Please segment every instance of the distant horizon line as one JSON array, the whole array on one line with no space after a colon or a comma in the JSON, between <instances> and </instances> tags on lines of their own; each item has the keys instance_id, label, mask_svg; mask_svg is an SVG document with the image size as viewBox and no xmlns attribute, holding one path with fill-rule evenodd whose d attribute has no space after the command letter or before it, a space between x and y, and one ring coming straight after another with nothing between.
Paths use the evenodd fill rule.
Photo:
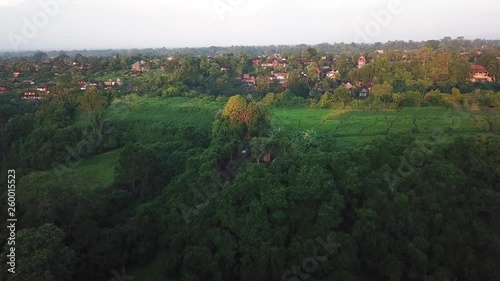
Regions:
<instances>
[{"instance_id":1,"label":"distant horizon line","mask_svg":"<svg viewBox=\"0 0 500 281\"><path fill-rule=\"evenodd\" d=\"M81 49L64 48L58 49L53 48L51 49L39 49L21 50L17 51L5 49L0 49L0 53L17 53L36 52L40 51L45 52L56 52L67 51L71 52L78 51L101 51L116 50L120 51L129 50L163 49L167 50L188 49L197 49L220 48L245 47L259 47L282 46L303 46L301 45L310 46L327 45L346 44L367 45L384 44L396 42L401 42L408 43L412 42L417 43L421 43L431 41L441 41L450 36L446 36L440 39L414 40L391 40L383 42L372 42L368 43L364 42L326 42L307 44L309 43L287 44L272 44L250 45L225 45L195 46L173 47L168 47L164 46L160 47L130 47L126 48L122 47L110 48L95 48L89 49L85 48ZM481 38L469 39L464 37L463 41L464 40L473 41L479 40L490 41L500 41L500 39L489 39ZM456 41L459 37L455 38L451 39Z\"/></svg>"}]
</instances>

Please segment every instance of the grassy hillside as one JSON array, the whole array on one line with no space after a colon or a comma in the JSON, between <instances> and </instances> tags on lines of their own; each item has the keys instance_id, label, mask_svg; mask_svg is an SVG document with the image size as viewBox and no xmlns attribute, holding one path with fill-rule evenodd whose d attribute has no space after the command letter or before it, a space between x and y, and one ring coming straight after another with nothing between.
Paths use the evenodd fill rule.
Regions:
<instances>
[{"instance_id":1,"label":"grassy hillside","mask_svg":"<svg viewBox=\"0 0 500 281\"><path fill-rule=\"evenodd\" d=\"M122 100L115 100L109 110L108 118L129 132L132 137L142 143L152 143L160 141L167 141L181 129L191 126L202 131L209 132L211 128L216 112L224 105L220 103L184 98L171 98L167 99L157 98L141 98L133 96Z\"/></svg>"},{"instance_id":2,"label":"grassy hillside","mask_svg":"<svg viewBox=\"0 0 500 281\"><path fill-rule=\"evenodd\" d=\"M22 193L23 188L28 187L35 187L41 190L54 186L64 186L68 188L77 188L83 190L102 190L112 185L115 168L120 150L117 150L81 160L80 162L76 161L68 163L63 163L58 168L40 172L34 172L22 178L19 187Z\"/></svg>"}]
</instances>

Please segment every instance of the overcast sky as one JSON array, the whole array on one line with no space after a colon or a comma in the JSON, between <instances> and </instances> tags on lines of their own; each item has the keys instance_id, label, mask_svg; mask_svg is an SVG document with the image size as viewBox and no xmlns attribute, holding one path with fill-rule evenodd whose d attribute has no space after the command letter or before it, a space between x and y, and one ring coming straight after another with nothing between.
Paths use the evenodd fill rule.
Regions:
<instances>
[{"instance_id":1,"label":"overcast sky","mask_svg":"<svg viewBox=\"0 0 500 281\"><path fill-rule=\"evenodd\" d=\"M348 1L324 0L152 0L0 0L0 50L6 51L23 50L57 50L84 49L182 47L289 44L314 44L326 42L384 42L390 40L424 40L463 36L467 38L500 39L500 0L479 0L475 1L457 0L352 0Z\"/></svg>"}]
</instances>

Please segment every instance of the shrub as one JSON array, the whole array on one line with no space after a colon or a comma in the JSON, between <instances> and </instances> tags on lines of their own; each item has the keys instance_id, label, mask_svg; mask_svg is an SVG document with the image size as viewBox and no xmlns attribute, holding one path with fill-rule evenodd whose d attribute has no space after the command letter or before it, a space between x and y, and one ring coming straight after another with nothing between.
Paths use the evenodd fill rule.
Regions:
<instances>
[{"instance_id":1,"label":"shrub","mask_svg":"<svg viewBox=\"0 0 500 281\"><path fill-rule=\"evenodd\" d=\"M400 106L407 107L420 107L423 102L423 100L421 95L419 92L411 91L412 92L407 92L402 94L401 96L401 100L398 102Z\"/></svg>"},{"instance_id":2,"label":"shrub","mask_svg":"<svg viewBox=\"0 0 500 281\"><path fill-rule=\"evenodd\" d=\"M321 96L321 97L317 105L318 108L330 108L332 107L334 102L333 100L333 96L331 93L327 92Z\"/></svg>"},{"instance_id":3,"label":"shrub","mask_svg":"<svg viewBox=\"0 0 500 281\"><path fill-rule=\"evenodd\" d=\"M428 92L424 97L424 101L430 105L433 106L439 106L443 105L443 96L439 90L435 90Z\"/></svg>"}]
</instances>

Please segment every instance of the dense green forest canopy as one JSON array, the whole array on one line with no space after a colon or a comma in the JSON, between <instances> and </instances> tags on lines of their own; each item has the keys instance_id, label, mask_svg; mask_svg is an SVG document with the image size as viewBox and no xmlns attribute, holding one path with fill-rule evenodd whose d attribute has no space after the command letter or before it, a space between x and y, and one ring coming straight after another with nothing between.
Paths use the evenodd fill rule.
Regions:
<instances>
[{"instance_id":1,"label":"dense green forest canopy","mask_svg":"<svg viewBox=\"0 0 500 281\"><path fill-rule=\"evenodd\" d=\"M20 82L12 91L0 94L0 182L7 182L6 169L17 169L17 274L0 276L0 280L82 281L87 280L299 280L401 280L458 281L499 280L500 240L500 116L496 108L500 105L500 89L495 76L487 83L468 83L470 63L493 69L500 53L495 42L444 39L436 42L371 44L372 51L338 43L339 54L329 54L320 46L299 46L300 50L272 49L272 53L289 53L281 74L288 73L287 88L269 81L271 70L253 64L249 50L218 56L119 54L104 58L82 55L37 53L28 58L10 58L0 62L2 82L19 70L21 78L54 83L51 93L36 101L23 99L24 86ZM96 84L80 90L78 81L114 81L121 76L122 85ZM316 74L321 66L339 70L335 80ZM1 245L0 270L6 273L9 245ZM255 88L250 90L241 83L247 73L257 78ZM371 84L369 96L360 97L359 79ZM361 55L375 58L362 67L355 65ZM144 69L130 71L132 63L145 60ZM461 55L462 44L471 52L468 58ZM0 212L0 220L7 221L7 212ZM7 193L2 191L0 201L7 202ZM413 50L406 53L401 45Z\"/></svg>"}]
</instances>

